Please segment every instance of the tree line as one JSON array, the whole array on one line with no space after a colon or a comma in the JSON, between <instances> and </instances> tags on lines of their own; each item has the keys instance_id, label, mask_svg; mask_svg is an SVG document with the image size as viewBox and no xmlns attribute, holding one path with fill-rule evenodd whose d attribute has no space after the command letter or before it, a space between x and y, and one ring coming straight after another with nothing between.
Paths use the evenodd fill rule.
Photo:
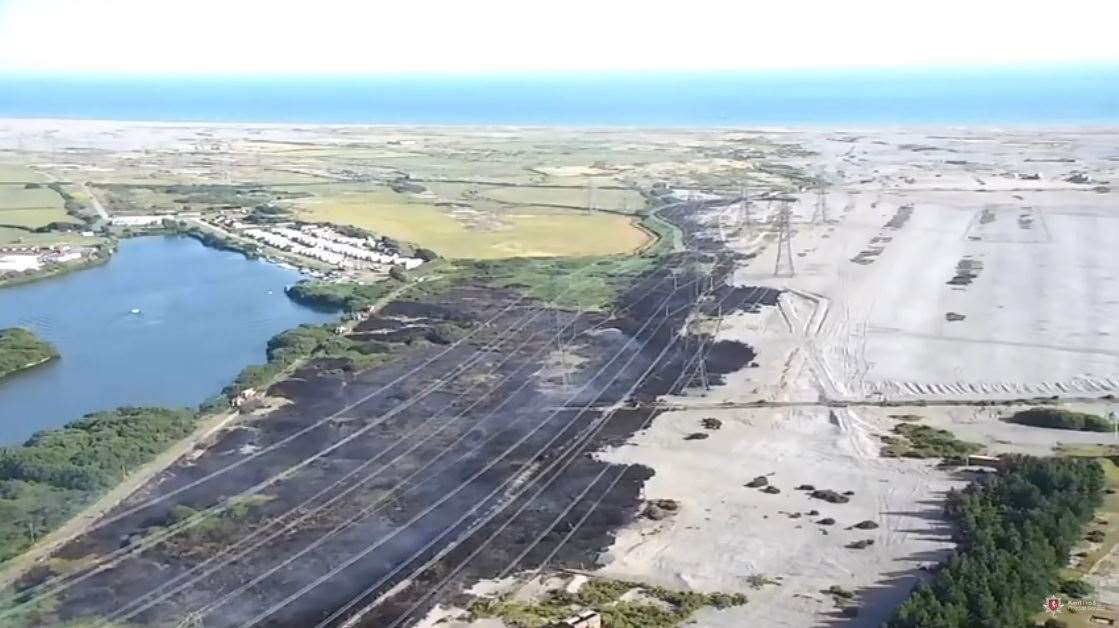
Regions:
<instances>
[{"instance_id":1,"label":"tree line","mask_svg":"<svg viewBox=\"0 0 1119 628\"><path fill-rule=\"evenodd\" d=\"M1035 625L1033 619L1042 609L1044 600L1059 588L1058 571L1068 563L1070 552L1101 502L1105 484L1103 470L1095 460L1072 458L1038 458L1021 456L1004 458L1005 466L999 473L949 495L946 510L958 527L958 549L930 582L918 586L885 626L889 628L1022 628Z\"/></svg>"},{"instance_id":2,"label":"tree line","mask_svg":"<svg viewBox=\"0 0 1119 628\"><path fill-rule=\"evenodd\" d=\"M28 547L36 538L58 526L105 490L119 483L128 472L149 461L172 444L188 435L195 425L196 413L187 409L124 407L111 411L94 413L61 428L41 431L20 446L0 448L0 561L13 557Z\"/></svg>"}]
</instances>

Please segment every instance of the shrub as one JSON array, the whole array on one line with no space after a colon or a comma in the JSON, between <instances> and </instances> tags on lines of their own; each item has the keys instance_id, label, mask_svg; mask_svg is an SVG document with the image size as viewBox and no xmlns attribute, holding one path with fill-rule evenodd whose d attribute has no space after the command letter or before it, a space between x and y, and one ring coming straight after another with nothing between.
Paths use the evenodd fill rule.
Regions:
<instances>
[{"instance_id":1,"label":"shrub","mask_svg":"<svg viewBox=\"0 0 1119 628\"><path fill-rule=\"evenodd\" d=\"M363 310L373 305L389 292L389 287L383 282L369 284L353 282L332 282L304 280L288 288L287 293L289 297L300 303L317 307L332 309L339 309L351 312Z\"/></svg>"},{"instance_id":2,"label":"shrub","mask_svg":"<svg viewBox=\"0 0 1119 628\"><path fill-rule=\"evenodd\" d=\"M951 432L926 425L914 423L899 423L893 429L894 433L901 437L888 441L881 453L884 457L928 458L961 457L981 451L980 444L959 440Z\"/></svg>"},{"instance_id":3,"label":"shrub","mask_svg":"<svg viewBox=\"0 0 1119 628\"><path fill-rule=\"evenodd\" d=\"M1109 432L1114 429L1112 422L1106 418L1091 414L1071 411L1057 408L1032 408L1027 410L1020 411L1005 420L1008 422L1037 427L1082 431Z\"/></svg>"},{"instance_id":4,"label":"shrub","mask_svg":"<svg viewBox=\"0 0 1119 628\"><path fill-rule=\"evenodd\" d=\"M436 325L430 329L426 335L427 339L434 343L444 345L452 344L465 336L466 332L460 327L451 323L444 323Z\"/></svg>"},{"instance_id":5,"label":"shrub","mask_svg":"<svg viewBox=\"0 0 1119 628\"><path fill-rule=\"evenodd\" d=\"M1090 584L1082 580L1066 579L1061 578L1059 589L1060 592L1072 598L1077 599L1083 598L1093 593L1094 589Z\"/></svg>"}]
</instances>

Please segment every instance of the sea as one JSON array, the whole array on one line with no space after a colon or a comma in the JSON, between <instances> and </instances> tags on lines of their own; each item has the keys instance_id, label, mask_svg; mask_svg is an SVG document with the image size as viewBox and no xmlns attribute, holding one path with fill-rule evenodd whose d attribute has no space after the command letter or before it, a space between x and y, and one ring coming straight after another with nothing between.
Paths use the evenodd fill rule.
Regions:
<instances>
[{"instance_id":1,"label":"sea","mask_svg":"<svg viewBox=\"0 0 1119 628\"><path fill-rule=\"evenodd\" d=\"M270 123L612 126L1037 125L1109 125L1119 121L1119 62L966 68L911 68L751 72L593 73L337 76L104 76L0 74L0 117Z\"/></svg>"}]
</instances>

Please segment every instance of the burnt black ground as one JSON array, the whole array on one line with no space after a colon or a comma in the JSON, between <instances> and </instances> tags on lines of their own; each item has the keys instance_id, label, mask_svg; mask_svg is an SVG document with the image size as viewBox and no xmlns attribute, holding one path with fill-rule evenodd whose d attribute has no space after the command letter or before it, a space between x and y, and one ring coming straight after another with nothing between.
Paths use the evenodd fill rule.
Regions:
<instances>
[{"instance_id":1,"label":"burnt black ground","mask_svg":"<svg viewBox=\"0 0 1119 628\"><path fill-rule=\"evenodd\" d=\"M602 419L605 406L623 402L637 379L666 347L670 348L632 398L648 400L690 381L684 367L694 367L698 352L713 349L693 338L675 340L690 311L721 302L723 312L770 304L777 296L772 291L726 287L721 281L732 266L715 241L699 239L683 205L666 215L684 229L690 253L672 255L624 294L618 317L584 313L575 324L576 332L598 324L598 333L580 335L575 350L586 360L564 389L535 375L540 363L534 351L550 352L558 318L566 326L575 313L546 311L484 356L483 360L415 403L419 392L469 361L485 343L536 313L541 304L527 303L512 310L428 368L292 441L235 469L102 528L63 548L58 556L73 559L104 555L166 523L174 505L208 508L378 421L382 415L407 403L415 404L263 492L270 499L218 536L172 539L91 577L60 595L56 620L103 617L134 602L196 566L376 456L373 471L446 423L446 430L390 466L358 490L264 546L227 565L131 619L136 624L172 624L209 605L219 604L203 618L204 626L239 626L312 584L316 585L266 618L265 625L311 626L358 597L358 609L411 574L415 580L363 618L362 626L384 626L419 600L421 611L479 578L496 575L542 531L605 466L585 453L628 438L653 415L643 407L616 412L587 446L569 453L573 459L562 475L515 520L508 517L526 502L509 490L535 483L543 466L563 455L574 436ZM339 371L329 364L313 363L269 392L289 398L292 404L220 437L217 443L190 464L179 462L116 512L168 493L244 457L253 448L267 447L368 395L446 348L417 342L387 365L357 373ZM510 291L471 285L423 300L394 303L356 329L359 337L449 321L472 327L516 300ZM552 561L553 566L589 567L617 528L636 516L641 486L652 470L631 466ZM602 492L597 486L517 566L529 568L545 557ZM507 519L508 527L435 598L424 595ZM717 373L737 369L755 357L745 346L742 351L711 351L709 369ZM455 549L425 571L412 574L436 552L455 545ZM707 281L693 262L697 256L713 263L713 281ZM354 516L354 524L314 547L330 530ZM370 551L329 579L321 577L372 547ZM494 519L470 535L464 532L494 512ZM263 578L237 595L227 595L256 578ZM266 576L268 571L302 552L298 559ZM617 474L609 468L600 487ZM398 443L404 434L418 428L417 434ZM421 468L411 483L397 485ZM715 296L699 299L705 288Z\"/></svg>"}]
</instances>

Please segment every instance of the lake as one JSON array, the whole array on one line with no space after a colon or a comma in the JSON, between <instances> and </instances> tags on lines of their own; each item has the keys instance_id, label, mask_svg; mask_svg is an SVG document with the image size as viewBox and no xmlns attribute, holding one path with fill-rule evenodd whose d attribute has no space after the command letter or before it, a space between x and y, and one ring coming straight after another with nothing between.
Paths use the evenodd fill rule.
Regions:
<instances>
[{"instance_id":1,"label":"lake","mask_svg":"<svg viewBox=\"0 0 1119 628\"><path fill-rule=\"evenodd\" d=\"M113 258L102 266L0 290L0 327L26 326L58 348L62 359L0 381L0 444L19 443L39 429L61 426L90 412L126 405L193 406L221 391L247 364L263 362L268 338L303 323L320 323L335 319L337 315L299 305L285 296L284 287L302 279L300 273L234 253L208 248L192 238L173 236L151 236L123 240Z\"/></svg>"}]
</instances>

